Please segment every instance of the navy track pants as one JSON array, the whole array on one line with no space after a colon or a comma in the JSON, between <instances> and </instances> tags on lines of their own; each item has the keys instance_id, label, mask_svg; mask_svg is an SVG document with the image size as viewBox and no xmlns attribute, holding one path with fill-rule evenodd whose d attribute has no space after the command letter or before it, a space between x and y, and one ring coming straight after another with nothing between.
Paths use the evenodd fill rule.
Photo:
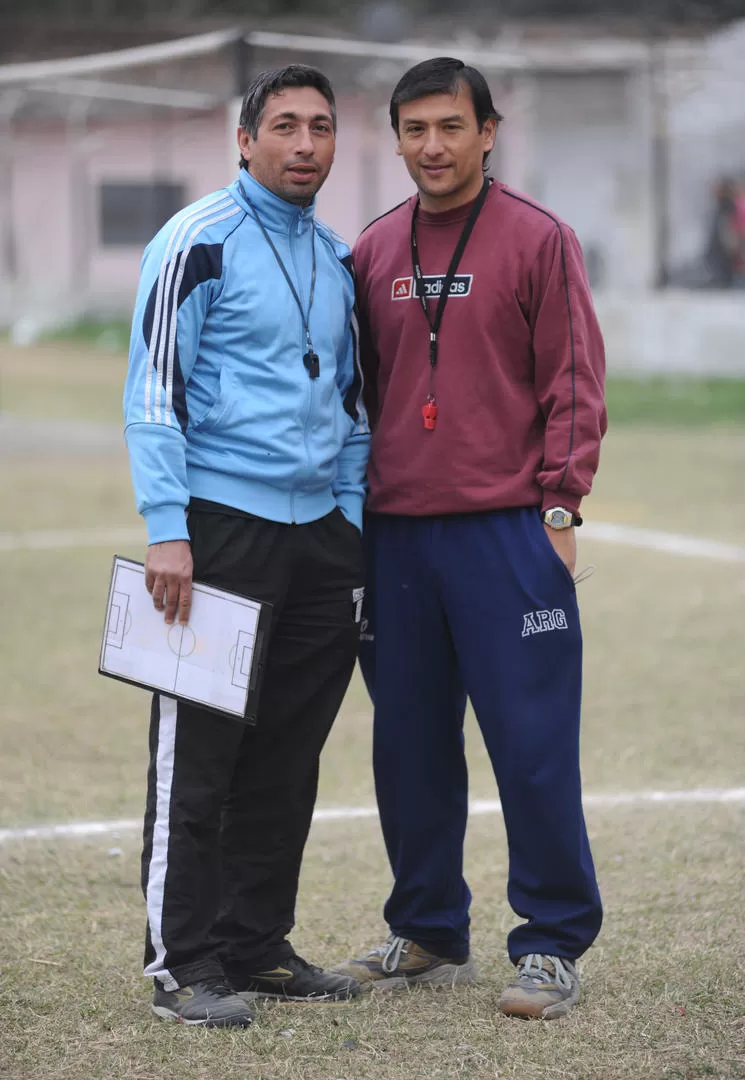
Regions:
<instances>
[{"instance_id":1,"label":"navy track pants","mask_svg":"<svg viewBox=\"0 0 745 1080\"><path fill-rule=\"evenodd\" d=\"M535 507L484 513L422 518L368 514L365 527L368 566L360 661L374 704L374 771L381 823L395 883L383 913L392 931L441 955L462 956L468 953L470 892L463 876L463 847L467 816L467 774L463 730L466 694L471 700L498 782L509 847L508 899L515 913L526 921L511 931L507 943L512 962L533 951L574 960L588 949L601 929L602 909L582 809L579 759L582 641L574 582L550 543Z\"/></svg>"}]
</instances>

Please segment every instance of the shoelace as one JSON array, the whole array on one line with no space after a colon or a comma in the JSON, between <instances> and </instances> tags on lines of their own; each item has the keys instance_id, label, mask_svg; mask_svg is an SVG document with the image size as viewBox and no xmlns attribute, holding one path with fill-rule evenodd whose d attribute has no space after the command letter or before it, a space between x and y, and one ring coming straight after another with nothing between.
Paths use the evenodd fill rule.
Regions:
<instances>
[{"instance_id":1,"label":"shoelace","mask_svg":"<svg viewBox=\"0 0 745 1080\"><path fill-rule=\"evenodd\" d=\"M397 968L399 964L401 956L406 950L407 945L409 944L408 940L398 936L390 934L385 943L373 949L369 954L370 957L381 957L381 969L387 974L392 974Z\"/></svg>"},{"instance_id":2,"label":"shoelace","mask_svg":"<svg viewBox=\"0 0 745 1080\"><path fill-rule=\"evenodd\" d=\"M549 983L554 982L564 989L569 990L572 984L571 977L562 960L558 957L540 954L528 954L520 967L519 977L526 977L537 983ZM551 962L555 970L553 974L544 967L544 959Z\"/></svg>"},{"instance_id":3,"label":"shoelace","mask_svg":"<svg viewBox=\"0 0 745 1080\"><path fill-rule=\"evenodd\" d=\"M324 970L320 967L310 963L298 955L296 955L282 962L290 971L295 966L308 971L314 974L321 974Z\"/></svg>"},{"instance_id":4,"label":"shoelace","mask_svg":"<svg viewBox=\"0 0 745 1080\"><path fill-rule=\"evenodd\" d=\"M232 997L236 992L226 984L224 977L215 975L216 976L208 976L199 981L218 997Z\"/></svg>"}]
</instances>

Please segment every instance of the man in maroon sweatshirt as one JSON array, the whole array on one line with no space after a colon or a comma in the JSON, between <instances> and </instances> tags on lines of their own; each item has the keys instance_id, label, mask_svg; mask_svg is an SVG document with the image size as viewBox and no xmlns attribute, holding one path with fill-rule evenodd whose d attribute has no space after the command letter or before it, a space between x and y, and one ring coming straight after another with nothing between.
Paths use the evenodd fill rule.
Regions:
<instances>
[{"instance_id":1,"label":"man in maroon sweatshirt","mask_svg":"<svg viewBox=\"0 0 745 1080\"><path fill-rule=\"evenodd\" d=\"M375 705L374 768L381 823L395 882L383 914L391 931L386 943L336 969L357 977L364 988L471 983L476 972L469 954L469 892L462 870L468 794L462 723L467 694L472 702L498 782L509 847L508 899L522 922L508 936L509 955L518 970L498 1003L504 1014L551 1019L566 1014L579 998L576 962L600 932L602 909L582 811L579 757L581 633L573 579L581 499L589 492L606 423L603 392L604 352L579 243L571 229L535 201L484 176L500 118L482 74L454 59L438 58L419 64L403 76L393 94L390 112L399 150L419 193L368 226L354 249L369 413L373 424L367 524L368 582L360 662Z\"/></svg>"}]
</instances>

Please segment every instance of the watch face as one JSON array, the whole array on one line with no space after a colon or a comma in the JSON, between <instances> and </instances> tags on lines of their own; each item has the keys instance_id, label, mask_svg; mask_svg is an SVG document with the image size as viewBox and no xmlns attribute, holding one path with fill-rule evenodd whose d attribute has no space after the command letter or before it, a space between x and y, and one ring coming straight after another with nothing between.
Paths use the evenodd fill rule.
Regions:
<instances>
[{"instance_id":1,"label":"watch face","mask_svg":"<svg viewBox=\"0 0 745 1080\"><path fill-rule=\"evenodd\" d=\"M555 509L548 514L548 524L554 528L562 528L567 526L571 521L570 515L565 511L561 509Z\"/></svg>"}]
</instances>

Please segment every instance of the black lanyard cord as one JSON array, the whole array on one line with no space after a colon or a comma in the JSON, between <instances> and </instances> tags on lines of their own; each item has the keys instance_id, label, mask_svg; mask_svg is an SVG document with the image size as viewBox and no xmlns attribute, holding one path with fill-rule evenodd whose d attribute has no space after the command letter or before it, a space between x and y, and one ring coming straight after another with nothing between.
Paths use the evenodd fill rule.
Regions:
<instances>
[{"instance_id":1,"label":"black lanyard cord","mask_svg":"<svg viewBox=\"0 0 745 1080\"><path fill-rule=\"evenodd\" d=\"M424 287L424 277L419 258L416 231L416 221L420 205L418 196L412 215L411 226L411 253L413 273L416 281L417 296L430 328L430 365L433 373L438 361L438 335L444 312L462 255L473 231L477 219L485 202L490 186L490 180L486 177L481 190L474 202L457 244L449 265L435 311L434 318L431 317L430 310Z\"/></svg>"},{"instance_id":2,"label":"black lanyard cord","mask_svg":"<svg viewBox=\"0 0 745 1080\"><path fill-rule=\"evenodd\" d=\"M312 265L310 292L307 314L304 310L301 300L284 262L254 206L248 197L244 195L254 217L258 224L287 282L300 313L306 337L307 351L303 359L311 378L317 378L319 361L313 349L310 330L310 317L315 293L316 275L315 223L311 222Z\"/></svg>"}]
</instances>

